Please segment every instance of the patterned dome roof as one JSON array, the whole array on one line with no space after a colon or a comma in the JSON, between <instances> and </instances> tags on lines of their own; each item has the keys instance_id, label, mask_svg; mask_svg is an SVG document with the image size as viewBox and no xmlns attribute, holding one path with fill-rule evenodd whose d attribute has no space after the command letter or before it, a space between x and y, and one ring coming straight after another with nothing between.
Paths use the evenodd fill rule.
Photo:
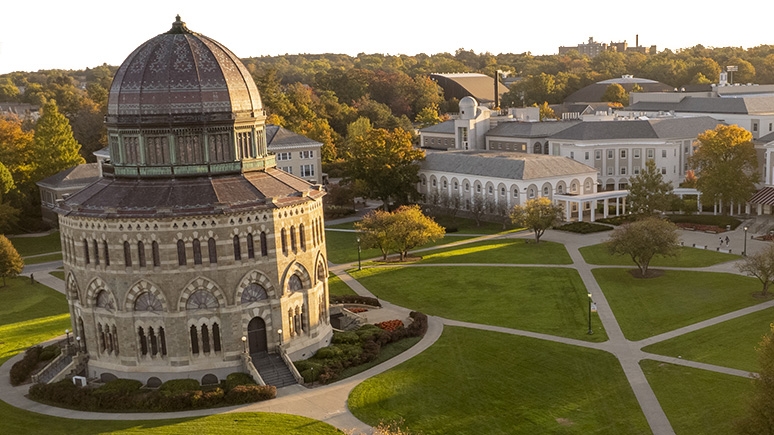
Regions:
<instances>
[{"instance_id":1,"label":"patterned dome roof","mask_svg":"<svg viewBox=\"0 0 774 435\"><path fill-rule=\"evenodd\" d=\"M170 30L151 39L140 46L130 54L117 71L110 90L108 106L108 118L116 119L118 123L129 122L133 123L158 122L161 115L168 122L190 120L190 115L227 115L232 119L241 113L250 116L263 116L263 109L258 90L247 69L231 51L221 44L203 35L190 31L178 15Z\"/></svg>"}]
</instances>

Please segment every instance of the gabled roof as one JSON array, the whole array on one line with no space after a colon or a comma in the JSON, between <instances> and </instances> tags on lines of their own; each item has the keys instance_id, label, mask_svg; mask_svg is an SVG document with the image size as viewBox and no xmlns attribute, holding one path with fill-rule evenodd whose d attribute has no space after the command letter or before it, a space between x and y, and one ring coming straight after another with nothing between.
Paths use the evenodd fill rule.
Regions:
<instances>
[{"instance_id":1,"label":"gabled roof","mask_svg":"<svg viewBox=\"0 0 774 435\"><path fill-rule=\"evenodd\" d=\"M454 120L448 120L437 124L420 129L420 133L441 133L454 134Z\"/></svg>"},{"instance_id":2,"label":"gabled roof","mask_svg":"<svg viewBox=\"0 0 774 435\"><path fill-rule=\"evenodd\" d=\"M753 141L755 142L759 142L765 144L772 142L774 142L774 132L772 132Z\"/></svg>"},{"instance_id":3,"label":"gabled roof","mask_svg":"<svg viewBox=\"0 0 774 435\"><path fill-rule=\"evenodd\" d=\"M302 135L293 132L283 127L275 125L269 124L266 128L267 147L270 149L275 148L310 147L319 147L323 145L319 142Z\"/></svg>"},{"instance_id":4,"label":"gabled roof","mask_svg":"<svg viewBox=\"0 0 774 435\"><path fill-rule=\"evenodd\" d=\"M752 114L774 114L774 96L738 97L740 98L724 97L701 97L687 96L677 103L651 102L639 102L627 107L627 110L634 111L668 111L698 113Z\"/></svg>"},{"instance_id":5,"label":"gabled roof","mask_svg":"<svg viewBox=\"0 0 774 435\"><path fill-rule=\"evenodd\" d=\"M703 116L688 118L664 118L641 120L597 121L579 123L553 135L550 139L589 140L638 139L675 138L694 138L704 131L715 128L719 122L711 117Z\"/></svg>"},{"instance_id":6,"label":"gabled roof","mask_svg":"<svg viewBox=\"0 0 774 435\"><path fill-rule=\"evenodd\" d=\"M566 129L580 122L581 121L574 120L572 121L540 122L517 122L511 121L499 123L496 127L485 134L489 137L494 136L524 138L542 138L547 137Z\"/></svg>"},{"instance_id":7,"label":"gabled roof","mask_svg":"<svg viewBox=\"0 0 774 435\"><path fill-rule=\"evenodd\" d=\"M569 158L556 156L507 152L475 151L447 151L427 153L424 161L420 164L422 170L445 172L468 175L518 180L526 180L547 178L551 177L596 174L597 170L593 168Z\"/></svg>"},{"instance_id":8,"label":"gabled roof","mask_svg":"<svg viewBox=\"0 0 774 435\"><path fill-rule=\"evenodd\" d=\"M100 178L99 173L99 168L98 163L86 163L59 172L36 183L38 186L56 189L66 189L86 186L96 181Z\"/></svg>"}]
</instances>

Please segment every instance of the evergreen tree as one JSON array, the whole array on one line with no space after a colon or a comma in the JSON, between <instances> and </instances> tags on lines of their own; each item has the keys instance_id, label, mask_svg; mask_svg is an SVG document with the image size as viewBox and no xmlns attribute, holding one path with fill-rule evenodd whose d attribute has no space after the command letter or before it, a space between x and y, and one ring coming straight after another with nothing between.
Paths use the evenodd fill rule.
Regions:
<instances>
[{"instance_id":1,"label":"evergreen tree","mask_svg":"<svg viewBox=\"0 0 774 435\"><path fill-rule=\"evenodd\" d=\"M0 275L3 279L3 288L6 284L6 277L16 277L23 269L24 265L24 261L8 238L3 235L0 235Z\"/></svg>"},{"instance_id":2,"label":"evergreen tree","mask_svg":"<svg viewBox=\"0 0 774 435\"><path fill-rule=\"evenodd\" d=\"M671 183L663 181L663 177L661 171L657 168L654 159L649 159L640 174L632 178L629 188L629 194L627 199L630 203L632 209L639 213L648 214L667 210L673 198L673 189Z\"/></svg>"},{"instance_id":3,"label":"evergreen tree","mask_svg":"<svg viewBox=\"0 0 774 435\"><path fill-rule=\"evenodd\" d=\"M49 100L42 108L42 114L36 125L32 144L33 164L33 181L38 181L64 170L86 162L79 153L81 146L74 138L71 126L66 117L59 112L55 101Z\"/></svg>"}]
</instances>

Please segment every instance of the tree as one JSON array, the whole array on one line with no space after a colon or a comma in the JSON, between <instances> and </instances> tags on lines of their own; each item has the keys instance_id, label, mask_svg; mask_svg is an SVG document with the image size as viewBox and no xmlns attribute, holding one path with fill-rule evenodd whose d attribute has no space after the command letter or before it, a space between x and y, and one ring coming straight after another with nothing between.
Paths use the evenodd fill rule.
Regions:
<instances>
[{"instance_id":1,"label":"tree","mask_svg":"<svg viewBox=\"0 0 774 435\"><path fill-rule=\"evenodd\" d=\"M608 85L605 91L602 96L602 101L605 101L619 103L624 106L628 105L629 101L629 97L627 91L619 83L613 83Z\"/></svg>"},{"instance_id":2,"label":"tree","mask_svg":"<svg viewBox=\"0 0 774 435\"><path fill-rule=\"evenodd\" d=\"M771 323L769 333L763 336L762 340L756 349L758 358L759 369L756 376L752 377L753 392L747 404L746 415L735 424L736 433L754 435L774 433L774 407L770 406L774 398L774 323Z\"/></svg>"},{"instance_id":3,"label":"tree","mask_svg":"<svg viewBox=\"0 0 774 435\"><path fill-rule=\"evenodd\" d=\"M345 180L357 180L361 182L368 197L379 199L383 202L385 209L390 210L392 200L399 204L407 204L410 199L419 197L416 187L419 180L418 175L419 166L417 162L424 159L424 152L413 147L410 133L401 129L396 129L389 131L382 129L371 129L362 134L358 134L353 137L348 136L346 141L342 145L340 151L344 164Z\"/></svg>"},{"instance_id":4,"label":"tree","mask_svg":"<svg viewBox=\"0 0 774 435\"><path fill-rule=\"evenodd\" d=\"M663 211L667 210L673 198L673 188L670 182L663 181L663 177L661 171L657 168L654 159L649 159L641 173L630 180L628 199L632 209L643 214L652 214L658 211Z\"/></svg>"},{"instance_id":5,"label":"tree","mask_svg":"<svg viewBox=\"0 0 774 435\"><path fill-rule=\"evenodd\" d=\"M8 238L3 235L0 235L0 275L3 279L3 287L6 287L6 277L14 277L21 273L24 267L24 261Z\"/></svg>"},{"instance_id":6,"label":"tree","mask_svg":"<svg viewBox=\"0 0 774 435\"><path fill-rule=\"evenodd\" d=\"M646 277L651 260L657 254L667 256L676 256L679 246L677 228L672 222L653 217L649 217L620 226L614 230L607 242L608 251L612 254L629 255L639 268L641 277Z\"/></svg>"},{"instance_id":7,"label":"tree","mask_svg":"<svg viewBox=\"0 0 774 435\"><path fill-rule=\"evenodd\" d=\"M756 189L755 185L759 180L756 152L752 142L752 134L746 130L736 125L719 125L713 130L708 130L698 136L699 147L690 160L693 168L698 172L697 189L702 193L703 197L720 203L724 206L734 203L741 204L748 200ZM723 214L727 210L723 206Z\"/></svg>"},{"instance_id":8,"label":"tree","mask_svg":"<svg viewBox=\"0 0 774 435\"><path fill-rule=\"evenodd\" d=\"M385 261L390 251L394 249L394 239L390 233L389 229L392 221L392 214L382 210L373 210L364 216L363 219L354 224L355 228L360 234L360 246L367 248L378 248L381 252Z\"/></svg>"},{"instance_id":9,"label":"tree","mask_svg":"<svg viewBox=\"0 0 774 435\"><path fill-rule=\"evenodd\" d=\"M553 109L549 106L548 102L544 101L543 103L537 106L539 109L539 118L541 122L547 119L558 119Z\"/></svg>"},{"instance_id":10,"label":"tree","mask_svg":"<svg viewBox=\"0 0 774 435\"><path fill-rule=\"evenodd\" d=\"M43 112L36 125L32 146L32 154L34 155L32 176L34 181L38 181L64 170L86 162L79 153L81 146L74 138L71 126L66 117L59 112L56 104L52 99L43 106Z\"/></svg>"},{"instance_id":11,"label":"tree","mask_svg":"<svg viewBox=\"0 0 774 435\"><path fill-rule=\"evenodd\" d=\"M419 128L424 128L429 126L436 125L444 120L439 116L438 111L438 104L432 104L424 108L419 112L415 118L415 122L419 125Z\"/></svg>"},{"instance_id":12,"label":"tree","mask_svg":"<svg viewBox=\"0 0 774 435\"><path fill-rule=\"evenodd\" d=\"M443 237L445 230L431 218L423 214L418 204L399 207L393 214L389 230L391 234L395 248L400 253L400 261L404 261L408 255L408 251L416 247Z\"/></svg>"},{"instance_id":13,"label":"tree","mask_svg":"<svg viewBox=\"0 0 774 435\"><path fill-rule=\"evenodd\" d=\"M552 227L560 222L563 208L559 205L554 205L548 197L541 197L529 200L523 205L515 205L511 211L511 220L515 225L531 229L535 235L535 242L539 243L541 237L547 229Z\"/></svg>"},{"instance_id":14,"label":"tree","mask_svg":"<svg viewBox=\"0 0 774 435\"><path fill-rule=\"evenodd\" d=\"M473 216L477 226L480 226L481 217L485 214L487 209L487 205L485 197L479 193L474 194L470 203L468 209Z\"/></svg>"},{"instance_id":15,"label":"tree","mask_svg":"<svg viewBox=\"0 0 774 435\"><path fill-rule=\"evenodd\" d=\"M774 280L774 245L769 245L766 249L755 254L744 257L742 261L737 266L740 273L755 277L762 283L762 295L767 296L769 286Z\"/></svg>"}]
</instances>

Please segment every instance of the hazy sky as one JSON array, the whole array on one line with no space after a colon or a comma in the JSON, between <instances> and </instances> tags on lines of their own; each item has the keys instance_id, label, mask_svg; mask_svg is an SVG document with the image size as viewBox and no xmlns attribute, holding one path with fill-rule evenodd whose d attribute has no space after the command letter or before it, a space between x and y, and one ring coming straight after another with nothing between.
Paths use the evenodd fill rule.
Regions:
<instances>
[{"instance_id":1,"label":"hazy sky","mask_svg":"<svg viewBox=\"0 0 774 435\"><path fill-rule=\"evenodd\" d=\"M709 47L741 46L745 48L774 43L774 34L771 30L774 0L688 2L684 0L610 1L467 1L385 0L381 1L181 0L80 1L42 0L27 2L10 0L0 5L0 73L46 69L82 69L103 64L119 65L138 45L170 28L177 13L190 29L208 36L227 46L239 57L307 53L374 53L405 54L455 52L459 47L477 52L555 54L559 45L577 45L592 37L599 42L624 41L633 46L638 33L640 45L676 49L702 44Z\"/></svg>"}]
</instances>

